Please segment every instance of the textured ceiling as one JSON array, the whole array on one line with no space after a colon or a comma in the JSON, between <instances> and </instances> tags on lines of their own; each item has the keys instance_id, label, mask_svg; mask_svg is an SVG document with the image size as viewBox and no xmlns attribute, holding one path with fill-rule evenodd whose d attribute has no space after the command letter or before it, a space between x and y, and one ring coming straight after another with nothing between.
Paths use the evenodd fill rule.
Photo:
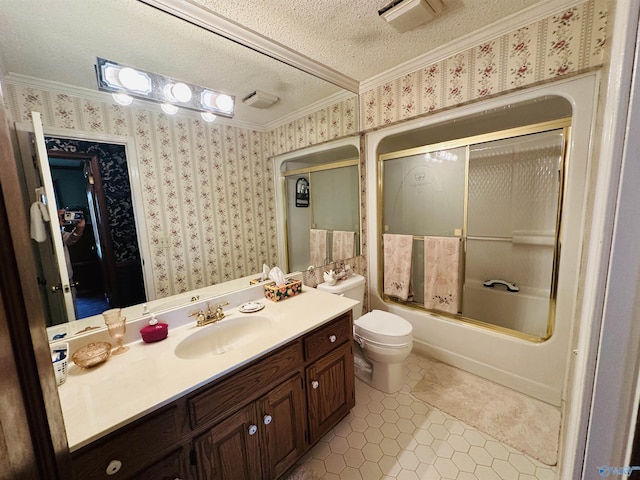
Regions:
<instances>
[{"instance_id":1,"label":"textured ceiling","mask_svg":"<svg viewBox=\"0 0 640 480\"><path fill-rule=\"evenodd\" d=\"M230 93L240 99L257 89L276 95L281 100L269 109L257 109L238 104L235 119L255 125L269 125L340 92L338 87L170 15L136 0L67 0L61 1L23 0L3 0L0 12L0 73L24 75L97 91L94 67L97 56ZM222 16L358 81L366 80L533 4L540 0L443 0L445 6L441 15L432 22L400 35L376 13L388 0L246 0L239 2L224 0L199 0L191 3ZM174 0L176 5L186 4L188 0Z\"/></svg>"},{"instance_id":2,"label":"textured ceiling","mask_svg":"<svg viewBox=\"0 0 640 480\"><path fill-rule=\"evenodd\" d=\"M444 7L442 13L434 20L411 31L400 34L378 15L378 10L391 0L259 0L236 2L225 0L193 0L198 4L261 34L357 80L363 81L483 27L540 2L540 0L442 0Z\"/></svg>"}]
</instances>

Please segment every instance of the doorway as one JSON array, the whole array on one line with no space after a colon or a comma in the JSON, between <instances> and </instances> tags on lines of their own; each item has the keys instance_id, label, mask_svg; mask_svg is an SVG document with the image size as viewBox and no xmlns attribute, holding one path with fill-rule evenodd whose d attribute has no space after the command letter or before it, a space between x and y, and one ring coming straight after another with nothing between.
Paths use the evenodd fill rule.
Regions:
<instances>
[{"instance_id":1,"label":"doorway","mask_svg":"<svg viewBox=\"0 0 640 480\"><path fill-rule=\"evenodd\" d=\"M79 209L84 213L87 225L80 241L69 249L76 287L76 308L77 318L98 314L108 308L124 307L145 302L146 298L139 245L124 145L45 136L45 142L52 174L58 207L73 210Z\"/></svg>"}]
</instances>

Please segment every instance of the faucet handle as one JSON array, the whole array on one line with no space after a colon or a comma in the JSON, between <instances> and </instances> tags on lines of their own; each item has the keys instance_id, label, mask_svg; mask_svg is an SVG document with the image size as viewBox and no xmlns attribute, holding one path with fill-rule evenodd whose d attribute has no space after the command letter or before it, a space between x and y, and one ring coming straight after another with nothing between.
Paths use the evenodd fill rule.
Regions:
<instances>
[{"instance_id":1,"label":"faucet handle","mask_svg":"<svg viewBox=\"0 0 640 480\"><path fill-rule=\"evenodd\" d=\"M198 326L202 325L205 320L205 313L201 310L196 310L189 313L190 318L191 317L196 317L197 323Z\"/></svg>"},{"instance_id":2,"label":"faucet handle","mask_svg":"<svg viewBox=\"0 0 640 480\"><path fill-rule=\"evenodd\" d=\"M229 303L228 301L225 301L220 303L216 306L215 317L215 318L219 320L224 318L225 316L224 312L222 307L230 304Z\"/></svg>"}]
</instances>

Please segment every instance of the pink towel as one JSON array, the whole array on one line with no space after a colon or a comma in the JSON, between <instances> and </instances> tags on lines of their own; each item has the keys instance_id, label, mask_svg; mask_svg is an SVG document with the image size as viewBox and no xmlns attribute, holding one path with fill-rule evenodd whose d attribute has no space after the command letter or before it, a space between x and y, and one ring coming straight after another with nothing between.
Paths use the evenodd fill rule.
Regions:
<instances>
[{"instance_id":1,"label":"pink towel","mask_svg":"<svg viewBox=\"0 0 640 480\"><path fill-rule=\"evenodd\" d=\"M386 295L399 298L401 300L410 300L413 296L411 285L413 235L383 234L383 241L384 265L384 282L383 291Z\"/></svg>"},{"instance_id":2,"label":"pink towel","mask_svg":"<svg viewBox=\"0 0 640 480\"><path fill-rule=\"evenodd\" d=\"M458 313L459 299L460 238L455 237L424 237L425 278L424 283L424 304L426 309L435 309L455 314Z\"/></svg>"},{"instance_id":3,"label":"pink towel","mask_svg":"<svg viewBox=\"0 0 640 480\"><path fill-rule=\"evenodd\" d=\"M310 264L315 267L326 265L327 255L327 230L319 229L310 229Z\"/></svg>"},{"instance_id":4,"label":"pink towel","mask_svg":"<svg viewBox=\"0 0 640 480\"><path fill-rule=\"evenodd\" d=\"M347 231L336 231L333 232L333 241L332 246L333 256L333 261L348 259L354 257L355 243L355 232Z\"/></svg>"}]
</instances>

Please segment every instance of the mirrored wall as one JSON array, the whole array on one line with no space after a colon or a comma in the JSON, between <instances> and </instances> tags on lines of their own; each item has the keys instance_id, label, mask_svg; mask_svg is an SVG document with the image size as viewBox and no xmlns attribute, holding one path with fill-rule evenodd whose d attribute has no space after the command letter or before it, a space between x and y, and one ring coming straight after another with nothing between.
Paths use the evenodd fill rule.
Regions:
<instances>
[{"instance_id":1,"label":"mirrored wall","mask_svg":"<svg viewBox=\"0 0 640 480\"><path fill-rule=\"evenodd\" d=\"M276 158L277 167L280 173L280 185L282 197L282 226L286 240L283 257L288 271L306 271L310 266L318 267L356 257L361 253L360 163L359 150L353 141L346 141Z\"/></svg>"}]
</instances>

